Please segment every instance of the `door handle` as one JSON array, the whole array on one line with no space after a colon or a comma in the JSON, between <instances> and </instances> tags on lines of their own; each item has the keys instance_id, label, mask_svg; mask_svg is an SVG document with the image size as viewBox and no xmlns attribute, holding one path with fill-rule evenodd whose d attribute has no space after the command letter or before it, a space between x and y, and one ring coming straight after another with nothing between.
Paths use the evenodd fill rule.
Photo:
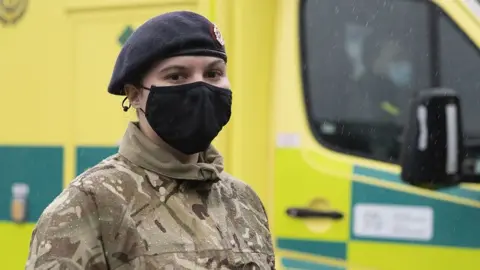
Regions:
<instances>
[{"instance_id":1,"label":"door handle","mask_svg":"<svg viewBox=\"0 0 480 270\"><path fill-rule=\"evenodd\" d=\"M288 208L286 212L288 216L296 218L325 218L337 220L341 219L344 217L343 213L336 211L332 211L318 210L306 208Z\"/></svg>"}]
</instances>

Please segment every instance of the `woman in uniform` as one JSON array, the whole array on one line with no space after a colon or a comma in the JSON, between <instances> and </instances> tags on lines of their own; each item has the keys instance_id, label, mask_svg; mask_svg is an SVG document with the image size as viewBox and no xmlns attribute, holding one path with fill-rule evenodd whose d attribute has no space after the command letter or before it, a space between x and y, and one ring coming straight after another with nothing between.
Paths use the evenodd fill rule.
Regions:
<instances>
[{"instance_id":1,"label":"woman in uniform","mask_svg":"<svg viewBox=\"0 0 480 270\"><path fill-rule=\"evenodd\" d=\"M231 116L232 94L226 68L227 57L222 37L217 27L206 18L193 12L181 11L168 13L152 18L136 30L123 47L117 59L108 89L110 94L126 96L122 106L125 111L132 107L137 111L138 121L129 124L117 153L77 177L43 212L33 232L26 270L52 269L119 270L198 269L275 269L274 255L266 212L258 196L248 185L226 173L223 168L223 158L210 143L228 122Z\"/></svg>"}]
</instances>

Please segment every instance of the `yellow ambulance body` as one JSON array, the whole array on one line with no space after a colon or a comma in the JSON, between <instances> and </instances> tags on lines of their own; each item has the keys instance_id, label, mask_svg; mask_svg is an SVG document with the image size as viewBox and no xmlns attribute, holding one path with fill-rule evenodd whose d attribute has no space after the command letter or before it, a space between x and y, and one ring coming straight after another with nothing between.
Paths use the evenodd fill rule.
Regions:
<instances>
[{"instance_id":1,"label":"yellow ambulance body","mask_svg":"<svg viewBox=\"0 0 480 270\"><path fill-rule=\"evenodd\" d=\"M276 248L278 269L467 270L480 270L480 188L472 184L435 192L403 184L399 178L398 153L406 99L416 91L440 85L456 89L462 100L466 136L475 138L480 104L478 72L480 68L480 38L479 3L475 0L227 0L17 0L0 2L0 66L2 130L0 134L0 245L2 269L22 269L26 259L31 232L36 220L47 205L76 175L114 152L128 121L135 119L133 113L122 115L121 98L108 95L106 89L116 57L125 39L146 19L163 12L181 9L194 10L207 16L219 26L225 39L229 56L229 73L234 93L233 119L215 143L225 156L227 170L247 182L260 194L268 210ZM20 183L29 187L25 199L13 189ZM21 215L23 205L26 215L25 222L15 223L12 218ZM468 154L478 154L473 147Z\"/></svg>"}]
</instances>

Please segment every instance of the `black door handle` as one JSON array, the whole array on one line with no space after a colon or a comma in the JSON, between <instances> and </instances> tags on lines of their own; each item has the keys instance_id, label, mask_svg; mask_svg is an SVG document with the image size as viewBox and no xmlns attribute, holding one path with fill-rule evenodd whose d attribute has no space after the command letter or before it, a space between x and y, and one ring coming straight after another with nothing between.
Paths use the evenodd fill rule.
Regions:
<instances>
[{"instance_id":1,"label":"black door handle","mask_svg":"<svg viewBox=\"0 0 480 270\"><path fill-rule=\"evenodd\" d=\"M341 219L344 217L343 213L336 211L329 211L317 210L306 208L288 208L286 212L288 216L298 218L327 218L337 220Z\"/></svg>"}]
</instances>

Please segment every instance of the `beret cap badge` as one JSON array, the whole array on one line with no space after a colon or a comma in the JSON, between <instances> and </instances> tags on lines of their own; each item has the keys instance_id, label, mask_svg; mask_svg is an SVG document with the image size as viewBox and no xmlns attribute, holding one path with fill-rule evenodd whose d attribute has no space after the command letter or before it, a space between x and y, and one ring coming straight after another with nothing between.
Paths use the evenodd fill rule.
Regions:
<instances>
[{"instance_id":1,"label":"beret cap badge","mask_svg":"<svg viewBox=\"0 0 480 270\"><path fill-rule=\"evenodd\" d=\"M213 36L220 45L223 46L225 45L225 42L221 33L218 27L214 24L212 24L212 34Z\"/></svg>"}]
</instances>

